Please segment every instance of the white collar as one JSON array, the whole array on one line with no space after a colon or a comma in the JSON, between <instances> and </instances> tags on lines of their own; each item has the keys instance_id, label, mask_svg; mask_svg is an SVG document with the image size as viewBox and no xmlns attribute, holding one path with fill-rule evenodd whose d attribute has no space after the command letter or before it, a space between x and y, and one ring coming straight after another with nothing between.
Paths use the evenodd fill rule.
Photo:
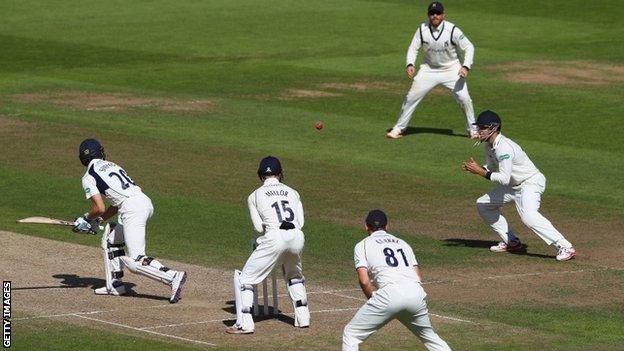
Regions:
<instances>
[{"instance_id":1,"label":"white collar","mask_svg":"<svg viewBox=\"0 0 624 351\"><path fill-rule=\"evenodd\" d=\"M279 179L274 177L270 177L265 179L263 184L266 185L271 185L280 183Z\"/></svg>"}]
</instances>

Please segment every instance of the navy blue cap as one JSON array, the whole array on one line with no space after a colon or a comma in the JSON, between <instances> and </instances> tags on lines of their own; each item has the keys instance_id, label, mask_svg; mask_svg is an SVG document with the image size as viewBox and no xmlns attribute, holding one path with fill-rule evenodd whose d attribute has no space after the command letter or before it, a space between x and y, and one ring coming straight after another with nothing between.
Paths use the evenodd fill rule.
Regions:
<instances>
[{"instance_id":1,"label":"navy blue cap","mask_svg":"<svg viewBox=\"0 0 624 351\"><path fill-rule=\"evenodd\" d=\"M387 224L387 217L386 215L383 211L376 209L369 212L366 218L366 224L369 228L374 230L381 229L385 228Z\"/></svg>"},{"instance_id":2,"label":"navy blue cap","mask_svg":"<svg viewBox=\"0 0 624 351\"><path fill-rule=\"evenodd\" d=\"M435 1L428 6L428 13L433 13L431 12L440 13L444 13L444 8L442 4L442 3Z\"/></svg>"},{"instance_id":3,"label":"navy blue cap","mask_svg":"<svg viewBox=\"0 0 624 351\"><path fill-rule=\"evenodd\" d=\"M266 176L277 175L282 173L282 169L280 161L275 157L271 156L267 156L261 160L259 165L258 172L258 176Z\"/></svg>"},{"instance_id":4,"label":"navy blue cap","mask_svg":"<svg viewBox=\"0 0 624 351\"><path fill-rule=\"evenodd\" d=\"M489 110L485 110L479 114L476 121L473 125L480 126L486 126L490 125L495 124L501 125L501 120L499 116L496 112Z\"/></svg>"}]
</instances>

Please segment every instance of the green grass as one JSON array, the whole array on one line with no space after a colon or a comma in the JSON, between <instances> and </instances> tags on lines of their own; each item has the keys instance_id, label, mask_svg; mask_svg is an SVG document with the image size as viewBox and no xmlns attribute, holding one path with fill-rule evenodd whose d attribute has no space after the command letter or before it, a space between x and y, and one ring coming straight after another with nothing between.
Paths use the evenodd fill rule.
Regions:
<instances>
[{"instance_id":1,"label":"green grass","mask_svg":"<svg viewBox=\"0 0 624 351\"><path fill-rule=\"evenodd\" d=\"M76 158L78 142L89 136L101 139L111 159L123 165L153 200L157 211L147 230L150 255L227 269L241 266L247 257L252 230L246 207L246 196L259 184L255 174L258 160L269 153L282 158L287 183L300 191L306 212L305 272L310 281L336 287L353 286L352 248L364 235L360 226L368 209L387 209L393 230L409 240L423 266L433 269L531 263L535 257L491 258L486 250L448 245L442 238L492 239L474 209L474 200L493 185L459 171L460 162L470 157L482 159L482 151L465 138L459 109L449 96L429 95L418 108L411 126L437 129L391 142L382 135L394 123L409 82L403 77L404 53L416 27L424 19L425 1L253 1L142 1L74 2L58 0L44 3L32 1L4 1L1 7L0 54L0 205L2 229L93 246L99 245L93 237L72 235L66 228L16 225L15 219L36 214L70 219L88 209L80 188L81 166ZM608 228L619 228L624 201L622 119L624 84L621 80L600 86L523 84L505 81L503 72L491 67L521 60L548 60L583 70L582 61L618 65L624 62L622 10L617 0L590 4L584 1L528 1L506 3L445 1L449 20L459 25L477 47L469 84L476 111L493 108L503 116L504 133L520 143L549 180L543 207L552 221L570 226L567 235L572 242L594 236L596 243L612 239L617 231L592 233L573 226L574 221L598 222ZM608 349L607 344L620 341L610 326L621 321L601 306L587 307L578 321L566 306L537 306L535 310L472 312L482 318L528 329L543 338L547 349ZM200 112L176 112L139 107L109 111L94 111L14 98L14 94L51 92L61 90L124 94L143 97L214 101L214 107ZM535 341L509 343L502 337L493 344L480 341L488 331L474 329L457 345L462 349L529 349L543 346ZM382 83L394 88L362 90L321 89L324 83ZM342 95L320 98L284 98L291 89L324 90ZM582 329L603 324L592 339ZM52 326L45 334L62 335L64 326ZM323 120L327 127L319 132L313 128L315 120ZM448 331L461 335L460 327Z\"/></svg>"},{"instance_id":2,"label":"green grass","mask_svg":"<svg viewBox=\"0 0 624 351\"><path fill-rule=\"evenodd\" d=\"M193 350L206 349L203 347L192 347L187 344L182 344L178 342L165 341L152 337L141 337L119 333L103 332L99 329L82 326L72 325L57 321L36 320L13 321L12 326L12 350L43 350L58 351L81 350L128 350L128 351L149 349L154 350Z\"/></svg>"}]
</instances>

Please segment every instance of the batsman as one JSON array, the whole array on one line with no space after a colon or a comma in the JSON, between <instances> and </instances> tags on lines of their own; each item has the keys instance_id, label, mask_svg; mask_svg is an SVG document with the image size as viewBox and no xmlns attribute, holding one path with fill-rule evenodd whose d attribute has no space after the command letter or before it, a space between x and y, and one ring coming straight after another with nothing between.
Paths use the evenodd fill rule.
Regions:
<instances>
[{"instance_id":1,"label":"batsman","mask_svg":"<svg viewBox=\"0 0 624 351\"><path fill-rule=\"evenodd\" d=\"M82 179L82 185L87 198L91 204L90 210L76 219L73 232L96 234L101 223L118 214L118 224L110 223L105 226L101 245L103 252L106 282L106 286L95 289L95 295L126 295L126 289L122 281L124 267L133 272L161 282L171 287L170 304L180 301L182 289L188 276L184 271L178 271L167 268L154 258L146 255L145 249L146 225L154 210L151 200L144 194L139 186L131 179L123 168L116 164L107 160L104 148L96 139L86 139L79 146L79 160L87 169ZM110 204L106 209L103 198L107 199Z\"/></svg>"},{"instance_id":2,"label":"batsman","mask_svg":"<svg viewBox=\"0 0 624 351\"><path fill-rule=\"evenodd\" d=\"M304 213L299 194L296 190L282 183L283 175L280 161L276 157L269 156L262 159L257 172L260 179L263 184L248 196L248 205L250 214L255 230L262 235L256 240L257 246L248 259L241 271L235 270L233 281L234 285L237 320L234 325L225 330L230 334L252 334L255 329L252 313L254 293L253 286L263 281L272 271L280 259L283 261L283 272L287 285L288 293L292 301L294 310L294 326L302 328L309 327L310 321L304 277L302 273L302 263L301 256L304 246L304 234L301 230L304 224Z\"/></svg>"}]
</instances>

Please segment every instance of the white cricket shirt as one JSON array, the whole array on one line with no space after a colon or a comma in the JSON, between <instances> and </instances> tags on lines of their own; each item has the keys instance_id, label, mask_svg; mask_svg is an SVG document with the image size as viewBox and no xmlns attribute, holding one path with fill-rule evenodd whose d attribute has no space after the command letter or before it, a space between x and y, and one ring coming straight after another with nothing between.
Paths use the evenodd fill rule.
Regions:
<instances>
[{"instance_id":1,"label":"white cricket shirt","mask_svg":"<svg viewBox=\"0 0 624 351\"><path fill-rule=\"evenodd\" d=\"M413 267L418 264L412 249L406 242L382 230L379 230L372 233L356 245L354 251L354 259L356 269L362 267L367 268L369 276L376 288L379 289L388 284L407 282L421 282Z\"/></svg>"},{"instance_id":2,"label":"white cricket shirt","mask_svg":"<svg viewBox=\"0 0 624 351\"><path fill-rule=\"evenodd\" d=\"M106 197L112 206L119 207L125 199L136 195L143 194L141 188L135 184L133 180L129 177L124 169L112 162L100 159L93 159L87 167L87 170L82 179L82 185L87 199L97 194L101 194Z\"/></svg>"},{"instance_id":3,"label":"white cricket shirt","mask_svg":"<svg viewBox=\"0 0 624 351\"><path fill-rule=\"evenodd\" d=\"M304 214L302 205L299 194L297 191L282 183L276 178L267 178L263 185L250 194L248 198L248 205L251 217L255 230L260 233L264 233L267 230L278 229L283 221L294 223L295 228L300 229L304 226Z\"/></svg>"},{"instance_id":4,"label":"white cricket shirt","mask_svg":"<svg viewBox=\"0 0 624 351\"><path fill-rule=\"evenodd\" d=\"M464 53L464 62L460 65L472 68L474 53L474 46L461 30L452 23L447 21L442 21L436 29L427 22L421 24L415 33L407 52L406 59L406 65L415 65L419 49L422 47L424 54L424 63L433 68L449 68L454 65L459 64L458 54L456 48L459 47Z\"/></svg>"},{"instance_id":5,"label":"white cricket shirt","mask_svg":"<svg viewBox=\"0 0 624 351\"><path fill-rule=\"evenodd\" d=\"M484 142L484 150L486 162L486 168L492 172L489 180L505 185L510 185L514 186L518 185L527 179L540 172L519 145L514 142L510 139L500 134L495 138L493 145Z\"/></svg>"}]
</instances>

